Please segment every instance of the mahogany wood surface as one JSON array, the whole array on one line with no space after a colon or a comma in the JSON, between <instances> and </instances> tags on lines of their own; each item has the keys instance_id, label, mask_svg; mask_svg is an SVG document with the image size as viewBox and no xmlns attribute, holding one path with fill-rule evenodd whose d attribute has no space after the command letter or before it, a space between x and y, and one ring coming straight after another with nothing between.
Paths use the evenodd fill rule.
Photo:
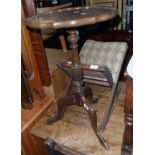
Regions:
<instances>
[{"instance_id":1,"label":"mahogany wood surface","mask_svg":"<svg viewBox=\"0 0 155 155\"><path fill-rule=\"evenodd\" d=\"M133 79L129 76L128 75L126 82L126 88L125 105L124 109L125 111L125 129L123 137L122 150L122 151L121 155L131 155L132 151L133 143Z\"/></svg>"},{"instance_id":2,"label":"mahogany wood surface","mask_svg":"<svg viewBox=\"0 0 155 155\"><path fill-rule=\"evenodd\" d=\"M21 132L21 147L23 155L33 155L37 154L38 150L38 149L35 148L35 144L32 140L31 136L30 131L33 126L37 121L51 105L52 103L53 105L53 98L49 97L46 96L43 100L39 101L37 101L35 100L33 104L33 109L29 110L22 109L21 112L21 119L22 123Z\"/></svg>"},{"instance_id":3,"label":"mahogany wood surface","mask_svg":"<svg viewBox=\"0 0 155 155\"><path fill-rule=\"evenodd\" d=\"M37 66L33 51L32 45L30 39L30 37L25 24L25 18L23 10L23 8L22 7L21 14L22 12L21 17L21 46L22 60L24 64L24 71L26 75L27 81L32 95L34 99L40 97L38 98L42 98L44 95L42 86L41 82L40 77Z\"/></svg>"},{"instance_id":4,"label":"mahogany wood surface","mask_svg":"<svg viewBox=\"0 0 155 155\"><path fill-rule=\"evenodd\" d=\"M64 9L60 9L55 11L51 11L41 14L37 15L27 18L27 20L26 22L28 27L38 29L55 28L53 29L66 28L71 28L80 26L85 25L94 24L98 22L105 21L111 19L116 16L116 9L114 8L91 6L93 7L75 7Z\"/></svg>"},{"instance_id":5,"label":"mahogany wood surface","mask_svg":"<svg viewBox=\"0 0 155 155\"><path fill-rule=\"evenodd\" d=\"M39 72L42 84L46 86L48 86L52 83L51 82L48 66L47 63L44 49L42 41L42 39L41 35L39 31L31 31L33 30L29 31L31 41L33 49L33 50L37 64L37 65ZM31 16L37 14L34 12L36 12L34 4L35 3L31 0L22 0L22 6L24 11L25 17Z\"/></svg>"}]
</instances>

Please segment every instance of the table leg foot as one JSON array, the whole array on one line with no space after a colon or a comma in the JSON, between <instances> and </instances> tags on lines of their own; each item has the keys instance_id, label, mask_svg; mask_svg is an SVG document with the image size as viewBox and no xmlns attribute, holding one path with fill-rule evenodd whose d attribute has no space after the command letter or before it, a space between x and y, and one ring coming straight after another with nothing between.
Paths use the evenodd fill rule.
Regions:
<instances>
[{"instance_id":1,"label":"table leg foot","mask_svg":"<svg viewBox=\"0 0 155 155\"><path fill-rule=\"evenodd\" d=\"M53 115L55 116L51 116L47 119L46 124L49 125L50 125L59 120L63 117L65 110L66 107L74 104L74 99L73 94L72 96L66 97L59 98L61 99L58 101L58 111Z\"/></svg>"},{"instance_id":2,"label":"table leg foot","mask_svg":"<svg viewBox=\"0 0 155 155\"><path fill-rule=\"evenodd\" d=\"M103 138L99 131L97 127L97 116L96 112L92 106L92 105L89 101L85 96L82 96L82 101L83 101L82 103L84 108L87 112L88 113L90 122L91 122L91 127L92 125L93 130L95 133L101 145L107 150L109 150L109 146L105 139Z\"/></svg>"}]
</instances>

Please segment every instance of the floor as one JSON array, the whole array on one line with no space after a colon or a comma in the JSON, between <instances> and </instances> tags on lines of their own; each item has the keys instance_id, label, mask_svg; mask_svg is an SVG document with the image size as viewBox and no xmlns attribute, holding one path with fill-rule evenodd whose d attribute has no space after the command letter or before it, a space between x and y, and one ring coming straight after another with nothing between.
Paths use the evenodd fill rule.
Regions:
<instances>
[{"instance_id":1,"label":"floor","mask_svg":"<svg viewBox=\"0 0 155 155\"><path fill-rule=\"evenodd\" d=\"M81 107L77 106L71 106L66 109L63 119L57 122L52 125L45 125L45 122L50 114L51 114L51 110L49 108L49 110L35 125L30 132L34 135L41 138L45 139L49 137L53 139L59 144L66 147L79 152L83 153L87 155L120 155L121 153L121 147L124 128L124 111L125 83L120 81L119 86L121 89L117 102L116 106L113 112L105 130L102 134L109 144L110 146L110 150L106 151L100 144L93 131L90 124L87 113ZM97 104L94 104L94 108L96 109L98 118L98 124L99 124L102 118L106 103L107 103L109 95L110 95L110 89L106 87L91 85L92 88L95 95L99 97L99 100ZM54 111L55 107L52 107L53 111Z\"/></svg>"}]
</instances>

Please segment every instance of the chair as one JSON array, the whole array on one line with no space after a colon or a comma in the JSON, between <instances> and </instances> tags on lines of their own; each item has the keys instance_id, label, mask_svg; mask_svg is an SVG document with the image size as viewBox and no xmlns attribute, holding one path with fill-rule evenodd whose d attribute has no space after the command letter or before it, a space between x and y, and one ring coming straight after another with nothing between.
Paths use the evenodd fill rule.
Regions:
<instances>
[{"instance_id":1,"label":"chair","mask_svg":"<svg viewBox=\"0 0 155 155\"><path fill-rule=\"evenodd\" d=\"M127 43L123 42L103 42L91 40L87 40L83 46L80 53L80 59L82 64L86 64L90 66L88 70L84 70L84 82L91 83L108 86L112 88L111 91L111 95L108 102L106 107L104 116L100 124L99 129L102 133L105 128L111 113L113 109L115 104L114 103L117 92L117 88L121 71L121 70L125 56L127 49ZM108 68L106 74L102 71L106 68ZM93 71L91 68L93 68L94 67Z\"/></svg>"}]
</instances>

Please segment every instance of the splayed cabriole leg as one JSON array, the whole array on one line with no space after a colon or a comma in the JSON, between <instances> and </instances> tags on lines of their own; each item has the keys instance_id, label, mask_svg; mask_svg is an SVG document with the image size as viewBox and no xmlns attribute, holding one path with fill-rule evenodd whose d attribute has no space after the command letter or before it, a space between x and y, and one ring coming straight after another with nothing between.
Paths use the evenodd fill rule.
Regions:
<instances>
[{"instance_id":1,"label":"splayed cabriole leg","mask_svg":"<svg viewBox=\"0 0 155 155\"><path fill-rule=\"evenodd\" d=\"M82 100L82 104L84 108L87 112L88 113L92 128L93 128L93 130L95 133L99 141L103 147L107 150L109 149L109 145L108 144L102 136L99 131L97 127L97 117L96 112L93 108L92 105L93 104L89 102L90 98L91 97L87 94L89 97L89 99L86 99L83 95ZM93 100L93 99L94 98L90 99ZM92 94L91 92L90 94Z\"/></svg>"},{"instance_id":2,"label":"splayed cabriole leg","mask_svg":"<svg viewBox=\"0 0 155 155\"><path fill-rule=\"evenodd\" d=\"M59 120L63 117L66 107L67 107L74 104L74 97L72 94L72 96L60 98L60 99L57 104L58 104L58 110L55 114L54 116L50 116L47 121L47 123L46 121L47 125L53 124L55 122Z\"/></svg>"}]
</instances>

